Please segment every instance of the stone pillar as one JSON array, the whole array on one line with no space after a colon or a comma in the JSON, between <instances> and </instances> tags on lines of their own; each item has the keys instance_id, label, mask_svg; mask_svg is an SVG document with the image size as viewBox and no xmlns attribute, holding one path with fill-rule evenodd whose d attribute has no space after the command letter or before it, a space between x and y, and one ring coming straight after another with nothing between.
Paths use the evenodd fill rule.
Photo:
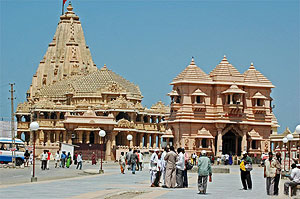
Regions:
<instances>
[{"instance_id":1,"label":"stone pillar","mask_svg":"<svg viewBox=\"0 0 300 199\"><path fill-rule=\"evenodd\" d=\"M208 141L208 148L212 148L212 140L211 139L207 139Z\"/></svg>"},{"instance_id":2,"label":"stone pillar","mask_svg":"<svg viewBox=\"0 0 300 199\"><path fill-rule=\"evenodd\" d=\"M218 135L217 144L217 150L216 148L217 152L217 156L221 156L222 154L222 128L218 128L217 131L217 137Z\"/></svg>"},{"instance_id":3,"label":"stone pillar","mask_svg":"<svg viewBox=\"0 0 300 199\"><path fill-rule=\"evenodd\" d=\"M249 143L249 149L252 150L252 140L250 138Z\"/></svg>"},{"instance_id":4,"label":"stone pillar","mask_svg":"<svg viewBox=\"0 0 300 199\"><path fill-rule=\"evenodd\" d=\"M36 131L32 133L35 134L35 140L36 144L40 144L40 132L39 131ZM42 131L42 130L41 129L41 131ZM34 140L34 137L33 138Z\"/></svg>"},{"instance_id":5,"label":"stone pillar","mask_svg":"<svg viewBox=\"0 0 300 199\"><path fill-rule=\"evenodd\" d=\"M140 141L139 146L141 148L143 148L143 139L144 133L140 133L139 136L140 136L140 140L138 141Z\"/></svg>"},{"instance_id":6,"label":"stone pillar","mask_svg":"<svg viewBox=\"0 0 300 199\"><path fill-rule=\"evenodd\" d=\"M230 103L228 104L233 104L233 94L230 94Z\"/></svg>"},{"instance_id":7,"label":"stone pillar","mask_svg":"<svg viewBox=\"0 0 300 199\"><path fill-rule=\"evenodd\" d=\"M202 138L200 138L199 141L199 148L202 148Z\"/></svg>"},{"instance_id":8,"label":"stone pillar","mask_svg":"<svg viewBox=\"0 0 300 199\"><path fill-rule=\"evenodd\" d=\"M175 130L174 143L175 141L174 146L175 148L179 148L180 146L180 138L181 140L180 135L180 129L178 128Z\"/></svg>"},{"instance_id":9,"label":"stone pillar","mask_svg":"<svg viewBox=\"0 0 300 199\"><path fill-rule=\"evenodd\" d=\"M150 134L146 134L147 140L147 145L146 143L147 148L150 148Z\"/></svg>"},{"instance_id":10,"label":"stone pillar","mask_svg":"<svg viewBox=\"0 0 300 199\"><path fill-rule=\"evenodd\" d=\"M112 146L111 148L112 140L112 136L110 132L106 135L107 137L106 147L105 156L105 160L109 161L111 160L111 156ZM100 139L102 139L101 137Z\"/></svg>"},{"instance_id":11,"label":"stone pillar","mask_svg":"<svg viewBox=\"0 0 300 199\"><path fill-rule=\"evenodd\" d=\"M111 140L112 148L114 148L116 147L116 137L118 133L119 132L111 132L111 138L112 142Z\"/></svg>"},{"instance_id":12,"label":"stone pillar","mask_svg":"<svg viewBox=\"0 0 300 199\"><path fill-rule=\"evenodd\" d=\"M67 141L67 132L65 131L63 131L63 143L66 143Z\"/></svg>"},{"instance_id":13,"label":"stone pillar","mask_svg":"<svg viewBox=\"0 0 300 199\"><path fill-rule=\"evenodd\" d=\"M151 146L152 148L156 148L156 134L152 134L151 137Z\"/></svg>"},{"instance_id":14,"label":"stone pillar","mask_svg":"<svg viewBox=\"0 0 300 199\"><path fill-rule=\"evenodd\" d=\"M51 142L51 134L49 130L47 133L47 145L49 146Z\"/></svg>"},{"instance_id":15,"label":"stone pillar","mask_svg":"<svg viewBox=\"0 0 300 199\"><path fill-rule=\"evenodd\" d=\"M68 139L68 144L72 144L72 132L70 130L67 135Z\"/></svg>"},{"instance_id":16,"label":"stone pillar","mask_svg":"<svg viewBox=\"0 0 300 199\"><path fill-rule=\"evenodd\" d=\"M161 136L158 135L158 148L161 148Z\"/></svg>"},{"instance_id":17,"label":"stone pillar","mask_svg":"<svg viewBox=\"0 0 300 199\"><path fill-rule=\"evenodd\" d=\"M247 151L247 136L245 130L243 133L242 141L242 145L241 149L242 151L240 152Z\"/></svg>"},{"instance_id":18,"label":"stone pillar","mask_svg":"<svg viewBox=\"0 0 300 199\"><path fill-rule=\"evenodd\" d=\"M83 143L83 131L78 131L78 141L79 143Z\"/></svg>"},{"instance_id":19,"label":"stone pillar","mask_svg":"<svg viewBox=\"0 0 300 199\"><path fill-rule=\"evenodd\" d=\"M215 148L214 139L211 139L211 145L213 154L215 154Z\"/></svg>"},{"instance_id":20,"label":"stone pillar","mask_svg":"<svg viewBox=\"0 0 300 199\"><path fill-rule=\"evenodd\" d=\"M59 136L60 132L58 131L56 131L55 134L55 142L59 142Z\"/></svg>"},{"instance_id":21,"label":"stone pillar","mask_svg":"<svg viewBox=\"0 0 300 199\"><path fill-rule=\"evenodd\" d=\"M86 144L89 144L90 142L90 132L88 130L86 133Z\"/></svg>"},{"instance_id":22,"label":"stone pillar","mask_svg":"<svg viewBox=\"0 0 300 199\"><path fill-rule=\"evenodd\" d=\"M33 145L33 141L34 137L33 131L30 131L30 145Z\"/></svg>"}]
</instances>

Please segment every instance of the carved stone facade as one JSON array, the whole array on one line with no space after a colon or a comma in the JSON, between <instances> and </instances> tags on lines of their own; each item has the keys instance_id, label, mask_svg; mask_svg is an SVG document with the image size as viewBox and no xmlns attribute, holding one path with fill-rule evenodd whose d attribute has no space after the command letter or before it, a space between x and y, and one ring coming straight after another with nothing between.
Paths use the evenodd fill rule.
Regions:
<instances>
[{"instance_id":1,"label":"carved stone facade","mask_svg":"<svg viewBox=\"0 0 300 199\"><path fill-rule=\"evenodd\" d=\"M118 148L125 149L131 147L135 149L145 150L161 147L161 137L165 131L164 125L162 122L169 112L169 107L165 106L162 102L158 102L149 109L142 106L141 102L143 97L138 86L132 83L108 69L106 65L99 70L93 62L89 49L85 43L83 32L79 18L73 11L70 3L66 13L60 17L60 20L54 37L32 80L32 84L27 94L27 101L18 105L16 113L18 124L18 137L25 133L25 140L29 146L33 144L33 132L30 132L29 125L31 121L37 121L40 127L35 136L37 147L37 155L44 150L49 150L54 154L59 148L59 142L78 145L75 149L87 153L82 157L89 158L92 152L99 152L100 145L105 145L105 156L106 160L115 160ZM102 129L106 131L106 136L101 140L98 132ZM130 133L133 137L132 141L128 141L126 138Z\"/></svg>"},{"instance_id":2,"label":"carved stone facade","mask_svg":"<svg viewBox=\"0 0 300 199\"><path fill-rule=\"evenodd\" d=\"M189 66L174 79L171 84L173 87L172 91L168 94L171 98L171 112L166 123L168 129L163 137L170 143L178 147L185 147L186 151L191 153L195 152L199 154L201 150L205 150L212 154L219 156L222 154L227 154L240 155L242 151L247 151L254 156L270 150L270 142L269 137L272 131L277 131L278 124L272 110L272 98L270 97L271 91L274 87L271 82L258 71L254 68L253 63L243 75L231 64L230 65L225 55L223 59L210 74L207 74L195 65L193 58Z\"/></svg>"}]
</instances>

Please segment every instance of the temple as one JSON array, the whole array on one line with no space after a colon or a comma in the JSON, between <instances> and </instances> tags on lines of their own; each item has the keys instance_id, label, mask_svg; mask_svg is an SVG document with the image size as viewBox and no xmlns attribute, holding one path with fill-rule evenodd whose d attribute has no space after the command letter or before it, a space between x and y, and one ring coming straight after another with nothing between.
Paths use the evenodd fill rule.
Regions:
<instances>
[{"instance_id":1,"label":"temple","mask_svg":"<svg viewBox=\"0 0 300 199\"><path fill-rule=\"evenodd\" d=\"M270 97L271 91L274 87L270 81L257 70L252 63L247 71L242 74L227 60L225 55L221 62L208 75L196 65L193 58L189 65L171 82L173 88L169 95L171 99L171 112L166 123L166 134L162 137L170 144L183 147L190 153L195 152L199 154L201 150L205 149L212 155L230 154L240 156L242 151L248 151L251 155L257 155L270 151L270 142L269 137L272 132L277 132L278 123L272 110L272 98Z\"/></svg>"},{"instance_id":2,"label":"temple","mask_svg":"<svg viewBox=\"0 0 300 199\"><path fill-rule=\"evenodd\" d=\"M60 17L57 29L53 39L49 46L32 79L32 83L27 93L27 101L18 105L16 112L18 127L17 134L19 138L24 133L26 143L32 146L34 137L29 128L30 121L38 121L40 128L36 133L35 140L38 155L44 150L50 150L53 154L58 150L61 142L76 145L75 150L83 152L83 158L89 158L92 152L99 153L100 146L105 149L105 160L115 160L120 150L126 150L130 147L135 149L146 150L153 148L161 148L161 137L165 131L163 121L170 109L160 101L148 109L141 104L143 97L138 86L111 71L105 64L100 70L94 63L89 49L85 42L83 31L79 18L73 11L72 4L68 5L66 13ZM102 140L98 134L101 129L106 131L106 135ZM133 136L133 140L126 140L129 134Z\"/></svg>"}]
</instances>

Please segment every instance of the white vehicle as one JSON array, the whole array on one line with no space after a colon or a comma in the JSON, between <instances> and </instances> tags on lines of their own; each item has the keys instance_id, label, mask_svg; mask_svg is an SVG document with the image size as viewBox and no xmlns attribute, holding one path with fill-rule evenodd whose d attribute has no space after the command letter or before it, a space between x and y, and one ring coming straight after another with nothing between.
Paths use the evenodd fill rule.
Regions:
<instances>
[{"instance_id":1,"label":"white vehicle","mask_svg":"<svg viewBox=\"0 0 300 199\"><path fill-rule=\"evenodd\" d=\"M19 166L23 164L24 160L24 154L25 150L24 143L22 140L16 138L15 141L15 148L13 148L13 142L11 138L0 137L0 163L7 163L12 162L12 152L13 150L15 155L16 161L16 165Z\"/></svg>"}]
</instances>

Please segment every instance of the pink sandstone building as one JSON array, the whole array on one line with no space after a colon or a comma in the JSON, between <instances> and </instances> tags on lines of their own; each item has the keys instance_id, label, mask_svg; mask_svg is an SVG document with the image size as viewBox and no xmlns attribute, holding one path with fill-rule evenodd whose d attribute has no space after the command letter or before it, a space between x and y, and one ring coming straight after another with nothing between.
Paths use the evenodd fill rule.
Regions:
<instances>
[{"instance_id":1,"label":"pink sandstone building","mask_svg":"<svg viewBox=\"0 0 300 199\"><path fill-rule=\"evenodd\" d=\"M168 94L171 98L171 112L166 125L166 134L162 137L170 144L183 147L190 153L196 152L198 155L203 148L210 153L219 156L222 154L240 155L242 151L247 151L254 156L270 150L270 142L269 137L273 131L277 132L278 125L272 109L271 89L274 87L270 81L256 69L252 63L248 70L242 74L224 57L221 62L208 75L196 65L193 58L191 62L171 83L173 87L172 91Z\"/></svg>"}]
</instances>

